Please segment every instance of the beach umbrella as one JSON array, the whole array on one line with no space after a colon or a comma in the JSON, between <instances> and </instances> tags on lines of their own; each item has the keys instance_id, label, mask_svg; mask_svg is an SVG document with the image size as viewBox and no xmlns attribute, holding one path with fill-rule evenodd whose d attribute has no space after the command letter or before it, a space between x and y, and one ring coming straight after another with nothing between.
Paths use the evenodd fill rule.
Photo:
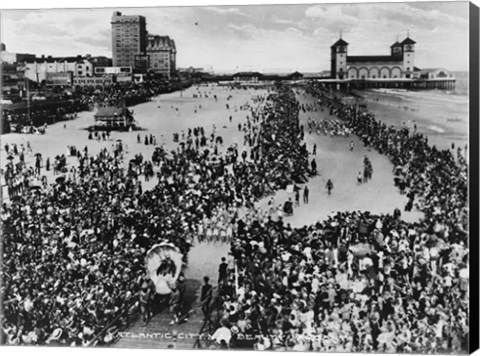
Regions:
<instances>
[{"instance_id":1,"label":"beach umbrella","mask_svg":"<svg viewBox=\"0 0 480 356\"><path fill-rule=\"evenodd\" d=\"M35 155L36 157L40 157L43 155L40 153L36 153Z\"/></svg>"},{"instance_id":2,"label":"beach umbrella","mask_svg":"<svg viewBox=\"0 0 480 356\"><path fill-rule=\"evenodd\" d=\"M66 177L64 176L60 176L56 178L55 181L60 184L60 183L64 183L66 179Z\"/></svg>"}]
</instances>

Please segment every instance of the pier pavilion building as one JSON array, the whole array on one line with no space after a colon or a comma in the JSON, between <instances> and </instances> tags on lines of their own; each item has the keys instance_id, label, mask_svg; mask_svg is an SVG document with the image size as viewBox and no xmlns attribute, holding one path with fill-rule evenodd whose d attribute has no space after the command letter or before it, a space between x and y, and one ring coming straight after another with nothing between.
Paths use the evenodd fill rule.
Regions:
<instances>
[{"instance_id":1,"label":"pier pavilion building","mask_svg":"<svg viewBox=\"0 0 480 356\"><path fill-rule=\"evenodd\" d=\"M348 54L348 43L341 38L331 46L331 79L391 79L414 78L415 74L414 57L414 46L416 42L408 37L400 43L399 41L390 46L390 55L359 55L353 56Z\"/></svg>"}]
</instances>

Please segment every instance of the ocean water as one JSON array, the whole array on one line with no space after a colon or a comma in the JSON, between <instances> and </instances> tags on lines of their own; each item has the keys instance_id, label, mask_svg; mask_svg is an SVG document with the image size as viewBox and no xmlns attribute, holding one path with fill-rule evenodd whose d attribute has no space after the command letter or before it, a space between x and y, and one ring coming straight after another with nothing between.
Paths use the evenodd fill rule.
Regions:
<instances>
[{"instance_id":1,"label":"ocean water","mask_svg":"<svg viewBox=\"0 0 480 356\"><path fill-rule=\"evenodd\" d=\"M455 73L457 80L455 90L421 90L413 91L389 89L376 89L359 92L369 111L377 118L388 124L398 127L406 126L413 130L415 124L418 131L428 136L430 143L441 149L450 149L460 147L464 148L468 144L469 134L469 105L468 82L468 73L464 72Z\"/></svg>"}]
</instances>

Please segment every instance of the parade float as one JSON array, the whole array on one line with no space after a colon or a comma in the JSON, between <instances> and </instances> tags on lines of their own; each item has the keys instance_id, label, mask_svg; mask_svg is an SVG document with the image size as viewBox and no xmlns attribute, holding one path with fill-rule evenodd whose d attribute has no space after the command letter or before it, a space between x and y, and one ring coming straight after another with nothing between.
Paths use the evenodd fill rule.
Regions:
<instances>
[{"instance_id":1,"label":"parade float","mask_svg":"<svg viewBox=\"0 0 480 356\"><path fill-rule=\"evenodd\" d=\"M167 295L171 293L171 288L176 282L182 270L183 262L183 256L178 247L171 243L164 242L155 245L147 252L145 261L147 273L149 277L155 286L156 293L163 295Z\"/></svg>"}]
</instances>

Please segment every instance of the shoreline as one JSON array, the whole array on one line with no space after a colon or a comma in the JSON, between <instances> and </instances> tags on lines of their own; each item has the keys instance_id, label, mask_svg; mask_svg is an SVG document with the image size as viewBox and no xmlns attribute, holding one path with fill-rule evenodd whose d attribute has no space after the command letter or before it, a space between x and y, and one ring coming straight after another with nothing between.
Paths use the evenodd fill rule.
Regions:
<instances>
[{"instance_id":1,"label":"shoreline","mask_svg":"<svg viewBox=\"0 0 480 356\"><path fill-rule=\"evenodd\" d=\"M412 132L416 128L417 132L425 134L433 145L441 149L451 150L453 142L455 152L458 147L468 146L469 136L468 96L460 95L452 95L440 92L435 93L431 91L404 91L393 92L389 89L386 93L370 90L366 90L361 93L361 98L358 103L367 105L367 110L383 123L397 127L408 127Z\"/></svg>"}]
</instances>

